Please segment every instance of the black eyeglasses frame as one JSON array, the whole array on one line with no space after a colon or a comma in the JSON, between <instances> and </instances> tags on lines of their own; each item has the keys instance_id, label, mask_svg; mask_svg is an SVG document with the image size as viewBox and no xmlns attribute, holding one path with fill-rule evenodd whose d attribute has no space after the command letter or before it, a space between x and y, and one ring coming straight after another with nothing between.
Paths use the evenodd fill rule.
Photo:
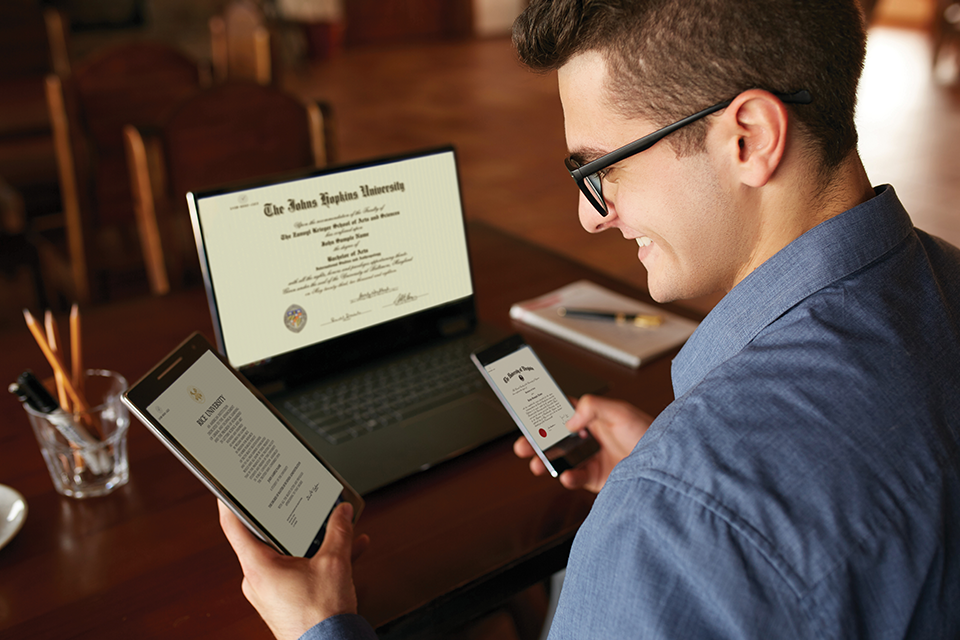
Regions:
<instances>
[{"instance_id":1,"label":"black eyeglasses frame","mask_svg":"<svg viewBox=\"0 0 960 640\"><path fill-rule=\"evenodd\" d=\"M583 165L579 165L572 157L567 157L564 162L568 170L581 191L603 218L609 213L602 192L602 178L600 172L612 165L647 150L666 136L706 116L726 108L734 101L730 99L714 105L638 139ZM770 92L786 104L808 104L812 102L812 96L806 89L790 94Z\"/></svg>"}]
</instances>

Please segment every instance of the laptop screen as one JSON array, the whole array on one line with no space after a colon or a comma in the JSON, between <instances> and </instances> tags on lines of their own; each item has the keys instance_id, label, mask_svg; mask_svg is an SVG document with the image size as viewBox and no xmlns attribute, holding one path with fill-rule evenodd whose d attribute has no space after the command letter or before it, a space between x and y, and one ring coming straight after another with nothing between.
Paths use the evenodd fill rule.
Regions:
<instances>
[{"instance_id":1,"label":"laptop screen","mask_svg":"<svg viewBox=\"0 0 960 640\"><path fill-rule=\"evenodd\" d=\"M237 368L247 368L392 321L420 315L472 297L472 286L454 150L447 148L415 155L326 170L308 176L239 189L187 194L218 341L228 360Z\"/></svg>"}]
</instances>

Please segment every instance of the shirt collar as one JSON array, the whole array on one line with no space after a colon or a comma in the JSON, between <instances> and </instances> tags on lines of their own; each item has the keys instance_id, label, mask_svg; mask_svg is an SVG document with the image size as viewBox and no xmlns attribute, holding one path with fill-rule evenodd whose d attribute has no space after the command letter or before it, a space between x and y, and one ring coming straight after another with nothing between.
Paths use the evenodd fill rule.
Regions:
<instances>
[{"instance_id":1,"label":"shirt collar","mask_svg":"<svg viewBox=\"0 0 960 640\"><path fill-rule=\"evenodd\" d=\"M811 294L874 261L902 241L913 229L910 219L890 185L875 188L875 197L816 226L789 244L751 273L732 289L711 311L688 340L672 363L672 375L675 397L679 397L703 379L711 370L743 349L763 328Z\"/></svg>"}]
</instances>

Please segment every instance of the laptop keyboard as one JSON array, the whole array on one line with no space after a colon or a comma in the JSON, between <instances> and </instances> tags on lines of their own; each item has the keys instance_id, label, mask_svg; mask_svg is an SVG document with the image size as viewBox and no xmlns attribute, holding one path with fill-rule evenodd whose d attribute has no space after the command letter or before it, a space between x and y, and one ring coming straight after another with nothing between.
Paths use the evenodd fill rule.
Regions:
<instances>
[{"instance_id":1,"label":"laptop keyboard","mask_svg":"<svg viewBox=\"0 0 960 640\"><path fill-rule=\"evenodd\" d=\"M443 405L481 389L486 384L470 358L470 353L483 346L482 339L472 335L419 352L408 357L347 378L335 384L312 390L283 402L286 409L333 444L339 444Z\"/></svg>"}]
</instances>

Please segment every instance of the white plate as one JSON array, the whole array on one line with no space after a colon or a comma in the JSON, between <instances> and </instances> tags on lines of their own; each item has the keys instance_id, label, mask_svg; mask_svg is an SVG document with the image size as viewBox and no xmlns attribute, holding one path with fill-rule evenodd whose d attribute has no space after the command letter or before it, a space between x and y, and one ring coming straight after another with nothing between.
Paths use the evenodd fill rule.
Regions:
<instances>
[{"instance_id":1,"label":"white plate","mask_svg":"<svg viewBox=\"0 0 960 640\"><path fill-rule=\"evenodd\" d=\"M25 521L27 513L27 505L25 500L19 492L5 485L0 485L0 548L4 547L19 531Z\"/></svg>"}]
</instances>

